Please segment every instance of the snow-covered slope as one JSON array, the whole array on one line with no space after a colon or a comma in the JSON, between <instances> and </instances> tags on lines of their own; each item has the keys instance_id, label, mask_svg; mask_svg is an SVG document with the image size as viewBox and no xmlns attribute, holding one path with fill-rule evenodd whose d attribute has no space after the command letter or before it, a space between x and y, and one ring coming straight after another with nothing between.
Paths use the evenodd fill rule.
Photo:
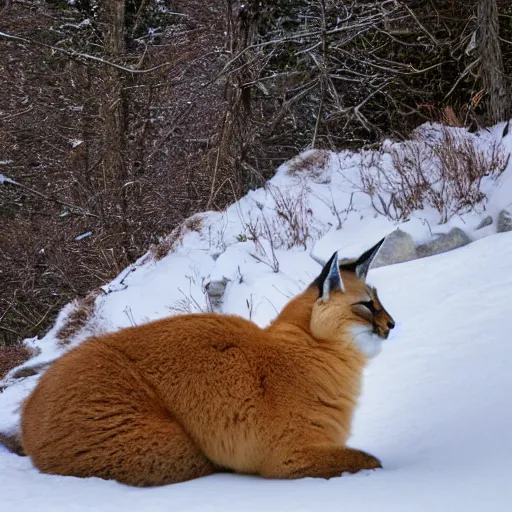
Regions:
<instances>
[{"instance_id":1,"label":"snow-covered slope","mask_svg":"<svg viewBox=\"0 0 512 512\"><path fill-rule=\"evenodd\" d=\"M509 327L512 290L512 232L485 238L453 252L370 271L369 280L378 287L382 301L397 321L397 326L381 354L368 368L360 407L356 415L351 445L370 451L382 459L385 469L328 480L268 481L259 478L234 475L217 475L177 485L151 489L134 489L109 481L40 475L27 458L20 458L0 449L0 505L4 511L87 511L91 510L160 511L334 511L345 510L384 511L484 510L509 511L512 498L512 434L512 370L512 346ZM1 395L3 407L23 394L19 386L11 386Z\"/></svg>"}]
</instances>

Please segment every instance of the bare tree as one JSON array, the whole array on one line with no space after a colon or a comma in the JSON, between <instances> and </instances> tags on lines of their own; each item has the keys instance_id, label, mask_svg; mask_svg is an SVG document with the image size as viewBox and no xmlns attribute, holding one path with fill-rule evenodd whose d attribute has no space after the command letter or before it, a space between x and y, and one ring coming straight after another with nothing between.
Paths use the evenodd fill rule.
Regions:
<instances>
[{"instance_id":1,"label":"bare tree","mask_svg":"<svg viewBox=\"0 0 512 512\"><path fill-rule=\"evenodd\" d=\"M511 108L512 104L510 89L505 74L500 41L498 9L496 0L479 0L478 7L478 52L482 82L484 88L487 120L491 123L496 123L510 118L512 114Z\"/></svg>"},{"instance_id":2,"label":"bare tree","mask_svg":"<svg viewBox=\"0 0 512 512\"><path fill-rule=\"evenodd\" d=\"M383 135L401 137L424 120L444 120L461 127L485 119L487 102L476 102L485 73L476 74L480 61L498 72L497 79L512 72L510 1L497 0L501 35L493 27L491 33L501 37L503 67L493 45L496 65L466 49L483 49L472 37L477 28L476 8L479 1L413 0L172 0L82 0L74 2L51 0L0 0L0 90L0 171L16 182L0 186L0 338L10 342L42 332L63 304L105 282L196 211L222 208L251 188L262 185L279 164L307 148L344 148L375 144ZM488 83L486 100L500 95L501 88Z\"/></svg>"}]
</instances>

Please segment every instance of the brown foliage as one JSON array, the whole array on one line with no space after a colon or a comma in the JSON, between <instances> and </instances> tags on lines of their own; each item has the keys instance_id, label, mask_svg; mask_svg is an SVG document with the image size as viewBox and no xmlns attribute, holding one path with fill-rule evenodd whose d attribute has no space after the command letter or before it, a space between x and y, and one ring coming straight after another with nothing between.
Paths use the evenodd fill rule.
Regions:
<instances>
[{"instance_id":1,"label":"brown foliage","mask_svg":"<svg viewBox=\"0 0 512 512\"><path fill-rule=\"evenodd\" d=\"M305 155L301 155L293 159L288 165L287 173L291 176L297 176L307 172L310 176L311 171L321 172L325 167L329 161L329 152L325 150L314 150L309 152Z\"/></svg>"},{"instance_id":2,"label":"brown foliage","mask_svg":"<svg viewBox=\"0 0 512 512\"><path fill-rule=\"evenodd\" d=\"M153 256L157 261L165 257L170 252L174 251L177 246L181 241L186 233L191 231L200 232L203 224L203 222L201 214L196 214L187 219L174 229L171 233L158 243L151 246L150 251Z\"/></svg>"},{"instance_id":3,"label":"brown foliage","mask_svg":"<svg viewBox=\"0 0 512 512\"><path fill-rule=\"evenodd\" d=\"M120 12L101 8L97 18L87 18L86 14L73 7L63 8L48 3L14 3L1 19L12 33L64 49L77 50L130 67L148 68L167 62L167 66L148 74L132 75L107 66L3 39L0 51L0 171L22 185L0 184L0 275L3 281L0 296L0 339L9 343L44 332L62 306L112 278L156 241L197 210L205 208L211 187L203 156L210 145L224 106L222 81L202 90L200 85L219 72L223 58L223 0L211 2L175 2L176 11L184 13L165 29L155 45L142 45L132 38L125 45L116 40L115 20ZM219 170L218 179L225 180L224 169Z\"/></svg>"},{"instance_id":4,"label":"brown foliage","mask_svg":"<svg viewBox=\"0 0 512 512\"><path fill-rule=\"evenodd\" d=\"M23 363L29 359L31 354L28 349L27 349L21 345L12 345L8 346L4 345L0 345L0 380L4 378L9 371L13 368Z\"/></svg>"},{"instance_id":5,"label":"brown foliage","mask_svg":"<svg viewBox=\"0 0 512 512\"><path fill-rule=\"evenodd\" d=\"M95 310L95 301L100 292L101 291L93 291L83 298L75 300L73 305L73 309L63 325L56 334L56 338L59 340L59 344L63 346L67 345L71 340L72 336L85 326L87 322L92 316Z\"/></svg>"}]
</instances>

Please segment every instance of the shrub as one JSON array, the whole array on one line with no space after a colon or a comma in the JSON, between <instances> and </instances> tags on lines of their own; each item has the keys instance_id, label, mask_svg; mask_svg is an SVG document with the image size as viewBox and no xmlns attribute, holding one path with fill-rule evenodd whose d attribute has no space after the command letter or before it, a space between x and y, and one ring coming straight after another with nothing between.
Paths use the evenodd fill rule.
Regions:
<instances>
[{"instance_id":1,"label":"shrub","mask_svg":"<svg viewBox=\"0 0 512 512\"><path fill-rule=\"evenodd\" d=\"M506 155L501 145L496 142L489 148L483 149L478 147L477 141L465 132L442 128L439 136L430 140L424 139L414 140L395 145L390 150L392 166L384 166L385 158L383 152L369 152L362 160L360 168L362 188L372 199L373 205L378 212L395 220L407 220L412 212L429 206L440 212L442 224L455 214L463 213L480 204L486 199L481 189L481 182L485 177L496 178L502 173L508 164L510 155Z\"/></svg>"}]
</instances>

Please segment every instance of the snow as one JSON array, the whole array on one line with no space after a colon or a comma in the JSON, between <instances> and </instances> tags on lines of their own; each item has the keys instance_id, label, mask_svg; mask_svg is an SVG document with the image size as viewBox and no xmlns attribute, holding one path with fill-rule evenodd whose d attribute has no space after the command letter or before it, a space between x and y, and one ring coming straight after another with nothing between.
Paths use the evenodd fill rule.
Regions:
<instances>
[{"instance_id":1,"label":"snow","mask_svg":"<svg viewBox=\"0 0 512 512\"><path fill-rule=\"evenodd\" d=\"M18 183L5 175L1 173L0 174L0 185L4 184L5 183L17 184Z\"/></svg>"},{"instance_id":2,"label":"snow","mask_svg":"<svg viewBox=\"0 0 512 512\"><path fill-rule=\"evenodd\" d=\"M90 231L86 232L85 232L79 235L73 240L78 241L88 238L92 235L92 232Z\"/></svg>"},{"instance_id":3,"label":"snow","mask_svg":"<svg viewBox=\"0 0 512 512\"><path fill-rule=\"evenodd\" d=\"M290 163L283 165L266 188L253 191L223 212L207 212L192 217L187 227L173 233L174 250L158 261L149 252L101 289L93 318L71 339L71 347L96 334L186 311L207 310L205 287L209 281L227 280L221 311L248 317L260 325L266 325L292 296L300 292L321 270L309 253L327 260L336 249L342 257L355 257L398 226L419 242L427 240L431 232L443 232L460 225L475 242L452 252L369 271L368 280L378 288L380 299L398 324L378 355L367 368L361 400L356 415L350 444L382 459L384 469L328 480L274 481L239 475L217 475L185 483L153 489L138 489L94 478L84 479L39 474L28 459L17 457L0 447L0 499L2 510L74 511L99 510L262 511L417 510L510 510L512 470L507 455L512 455L512 409L509 396L512 385L512 350L508 329L512 280L512 233L494 234L495 225L476 231L479 220L488 214L494 215L512 201L512 163L497 181L483 181L489 199L478 212L468 211L440 225L440 213L428 208L412 214L408 222L394 222L375 213L368 196L358 191L359 153L330 153L325 166L290 175ZM0 431L16 430L19 420L19 404L35 385L38 377L16 379L9 375L0 394ZM36 354L25 366L52 360L65 351L55 336L75 307L71 303L61 311L52 330L43 338L24 341ZM296 229L277 212L288 203L308 227L308 233ZM478 135L478 142L485 145L501 136L499 126ZM506 151L512 151L512 136L502 141Z\"/></svg>"},{"instance_id":4,"label":"snow","mask_svg":"<svg viewBox=\"0 0 512 512\"><path fill-rule=\"evenodd\" d=\"M457 506L466 510L508 511L512 490L509 484L512 474L507 454L512 454L512 410L509 393L512 388L512 349L508 335L508 316L512 286L512 232L483 239L461 249L433 257L369 271L369 280L379 288L381 300L397 321L397 328L378 357L369 366L364 383L364 390L355 421L351 445L369 451L381 458L385 469L328 480L271 481L240 475L217 475L181 484L153 489L134 489L98 479L81 479L38 474L27 459L0 450L0 488L4 510L100 510L180 510L187 511L244 510L293 511L334 510L446 510ZM3 411L13 405L29 386L25 385L8 387L0 397Z\"/></svg>"}]
</instances>

